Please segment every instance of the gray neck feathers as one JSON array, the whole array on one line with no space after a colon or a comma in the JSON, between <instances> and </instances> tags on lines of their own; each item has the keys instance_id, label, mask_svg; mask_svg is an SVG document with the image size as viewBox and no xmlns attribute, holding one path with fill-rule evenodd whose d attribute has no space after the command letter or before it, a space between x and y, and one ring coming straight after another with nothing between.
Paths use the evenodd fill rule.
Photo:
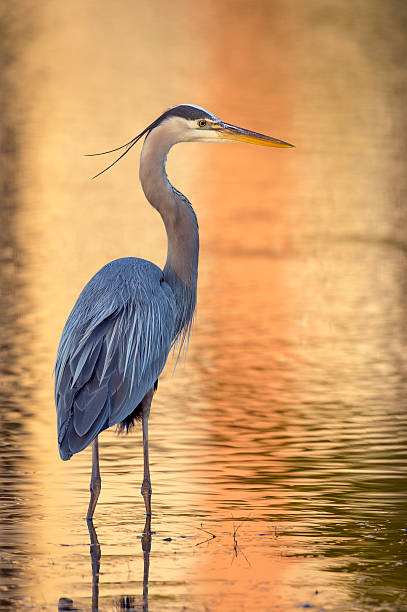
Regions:
<instances>
[{"instance_id":1,"label":"gray neck feathers","mask_svg":"<svg viewBox=\"0 0 407 612\"><path fill-rule=\"evenodd\" d=\"M167 259L164 269L164 279L170 286L175 296L177 307L177 316L174 341L179 340L182 344L188 339L196 303L197 279L199 247L199 238L197 218L191 205L185 197L171 185L166 174L165 165L168 152L174 142L171 133L166 133L165 122L150 133L145 140L141 154L140 173L140 178L143 190L150 204L160 213L166 229L168 242Z\"/></svg>"}]
</instances>

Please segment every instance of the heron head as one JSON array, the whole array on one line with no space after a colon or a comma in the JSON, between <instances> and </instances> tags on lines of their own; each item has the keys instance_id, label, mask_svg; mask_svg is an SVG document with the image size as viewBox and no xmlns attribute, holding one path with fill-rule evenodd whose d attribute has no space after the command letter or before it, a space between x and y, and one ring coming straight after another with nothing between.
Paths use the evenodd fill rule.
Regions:
<instances>
[{"instance_id":1,"label":"heron head","mask_svg":"<svg viewBox=\"0 0 407 612\"><path fill-rule=\"evenodd\" d=\"M137 136L124 145L108 151L93 155L99 155L125 149L123 153L109 166L97 174L95 178L110 168L126 154L138 141L141 137L146 136L146 142L150 135L155 135L160 140L160 144L165 145L168 149L173 145L179 142L228 142L232 141L243 142L265 146L285 148L291 148L295 146L275 138L225 123L215 115L198 106L187 104L181 104L166 111Z\"/></svg>"},{"instance_id":2,"label":"heron head","mask_svg":"<svg viewBox=\"0 0 407 612\"><path fill-rule=\"evenodd\" d=\"M169 110L160 117L160 124L165 122L168 129L172 129L176 142L228 142L232 141L243 142L265 146L290 148L295 146L278 139L229 124L225 123L218 117L200 107L192 105L180 105Z\"/></svg>"}]
</instances>

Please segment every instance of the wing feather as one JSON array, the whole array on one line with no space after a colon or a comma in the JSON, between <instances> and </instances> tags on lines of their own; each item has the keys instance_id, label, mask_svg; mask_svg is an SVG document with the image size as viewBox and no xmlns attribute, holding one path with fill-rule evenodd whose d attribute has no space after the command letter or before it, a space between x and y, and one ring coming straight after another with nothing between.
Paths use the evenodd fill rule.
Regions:
<instances>
[{"instance_id":1,"label":"wing feather","mask_svg":"<svg viewBox=\"0 0 407 612\"><path fill-rule=\"evenodd\" d=\"M104 429L122 421L132 412L155 382L163 369L174 339L174 326L176 314L175 300L168 287L162 287L162 273L157 267L142 260L132 259L134 267L129 272L127 260L116 260L126 263L126 270L109 270L107 265L89 282L78 299L63 331L55 368L55 396L57 408L59 445L61 457L67 459L84 448Z\"/></svg>"},{"instance_id":2,"label":"wing feather","mask_svg":"<svg viewBox=\"0 0 407 612\"><path fill-rule=\"evenodd\" d=\"M108 398L108 385L106 382L104 385L95 389L85 388L77 396L74 401L73 422L73 426L77 434L82 437L86 435L94 424L99 415L101 407L104 407Z\"/></svg>"}]
</instances>

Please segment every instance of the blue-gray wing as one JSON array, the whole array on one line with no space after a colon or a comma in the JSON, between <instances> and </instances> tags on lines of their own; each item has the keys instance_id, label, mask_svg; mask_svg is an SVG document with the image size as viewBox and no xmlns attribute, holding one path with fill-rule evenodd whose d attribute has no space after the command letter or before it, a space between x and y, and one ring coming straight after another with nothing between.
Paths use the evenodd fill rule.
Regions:
<instances>
[{"instance_id":1,"label":"blue-gray wing","mask_svg":"<svg viewBox=\"0 0 407 612\"><path fill-rule=\"evenodd\" d=\"M174 338L174 326L176 310L175 300L170 288L164 281L161 270L149 262L134 258L126 258L112 262L100 270L86 286L79 297L65 325L60 342L55 368L55 398L57 410L58 436L60 455L65 460L84 448L103 430L124 420L136 407L158 378L164 366Z\"/></svg>"}]
</instances>

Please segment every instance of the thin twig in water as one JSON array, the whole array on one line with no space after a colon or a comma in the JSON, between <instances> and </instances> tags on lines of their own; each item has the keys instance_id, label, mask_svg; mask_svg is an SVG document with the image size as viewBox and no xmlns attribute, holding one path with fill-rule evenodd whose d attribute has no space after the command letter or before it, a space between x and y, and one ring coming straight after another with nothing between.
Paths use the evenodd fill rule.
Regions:
<instances>
[{"instance_id":1,"label":"thin twig in water","mask_svg":"<svg viewBox=\"0 0 407 612\"><path fill-rule=\"evenodd\" d=\"M235 558L237 558L239 552L241 553L248 564L251 568L251 565L247 557L241 548L238 544L237 537L236 538L237 533L241 526L243 522L243 521L236 527L234 523L233 524L233 539L234 543L233 548L233 553L231 565L232 565Z\"/></svg>"},{"instance_id":2,"label":"thin twig in water","mask_svg":"<svg viewBox=\"0 0 407 612\"><path fill-rule=\"evenodd\" d=\"M201 526L196 529L198 529L212 536L212 538L216 538L216 535L206 529L205 530L202 526L202 522L201 525Z\"/></svg>"},{"instance_id":3,"label":"thin twig in water","mask_svg":"<svg viewBox=\"0 0 407 612\"><path fill-rule=\"evenodd\" d=\"M216 538L217 536L211 532L203 528L201 522L201 527L197 527L199 530L204 532L211 536L207 539L203 541L196 544L195 546L198 546L210 541Z\"/></svg>"}]
</instances>

